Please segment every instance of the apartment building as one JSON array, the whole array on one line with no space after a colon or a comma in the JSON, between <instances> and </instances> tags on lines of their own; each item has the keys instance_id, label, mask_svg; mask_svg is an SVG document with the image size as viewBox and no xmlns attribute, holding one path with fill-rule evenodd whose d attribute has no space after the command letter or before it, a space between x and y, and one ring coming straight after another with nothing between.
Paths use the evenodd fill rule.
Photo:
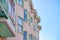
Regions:
<instances>
[{"instance_id":1,"label":"apartment building","mask_svg":"<svg viewBox=\"0 0 60 40\"><path fill-rule=\"evenodd\" d=\"M40 22L40 18L37 14L37 12L33 7L32 0L0 0L0 40L39 40L39 31L41 30L41 26L37 24L41 23Z\"/></svg>"}]
</instances>

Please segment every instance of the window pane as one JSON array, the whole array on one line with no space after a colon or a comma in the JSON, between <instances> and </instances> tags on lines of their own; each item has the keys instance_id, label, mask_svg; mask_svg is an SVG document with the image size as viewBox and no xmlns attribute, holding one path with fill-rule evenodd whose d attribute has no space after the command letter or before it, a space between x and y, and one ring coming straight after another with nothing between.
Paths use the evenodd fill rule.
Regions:
<instances>
[{"instance_id":1,"label":"window pane","mask_svg":"<svg viewBox=\"0 0 60 40\"><path fill-rule=\"evenodd\" d=\"M22 18L18 16L18 31L22 33L23 27L22 22L23 24L23 22Z\"/></svg>"},{"instance_id":2,"label":"window pane","mask_svg":"<svg viewBox=\"0 0 60 40\"><path fill-rule=\"evenodd\" d=\"M20 29L18 30L21 34L23 29L20 25L18 28Z\"/></svg>"},{"instance_id":3,"label":"window pane","mask_svg":"<svg viewBox=\"0 0 60 40\"><path fill-rule=\"evenodd\" d=\"M27 10L24 10L24 21L27 21Z\"/></svg>"},{"instance_id":4,"label":"window pane","mask_svg":"<svg viewBox=\"0 0 60 40\"><path fill-rule=\"evenodd\" d=\"M29 36L29 40L33 40L31 33Z\"/></svg>"},{"instance_id":5,"label":"window pane","mask_svg":"<svg viewBox=\"0 0 60 40\"><path fill-rule=\"evenodd\" d=\"M8 12L11 13L12 9L10 2L8 2Z\"/></svg>"},{"instance_id":6,"label":"window pane","mask_svg":"<svg viewBox=\"0 0 60 40\"><path fill-rule=\"evenodd\" d=\"M18 25L21 25L22 27L22 21L23 23L22 18L18 17Z\"/></svg>"},{"instance_id":7,"label":"window pane","mask_svg":"<svg viewBox=\"0 0 60 40\"><path fill-rule=\"evenodd\" d=\"M18 4L21 6L23 6L23 0L18 0Z\"/></svg>"},{"instance_id":8,"label":"window pane","mask_svg":"<svg viewBox=\"0 0 60 40\"><path fill-rule=\"evenodd\" d=\"M27 33L28 32L24 31L24 40L27 40Z\"/></svg>"},{"instance_id":9,"label":"window pane","mask_svg":"<svg viewBox=\"0 0 60 40\"><path fill-rule=\"evenodd\" d=\"M36 40L36 37L34 37L34 40Z\"/></svg>"},{"instance_id":10,"label":"window pane","mask_svg":"<svg viewBox=\"0 0 60 40\"><path fill-rule=\"evenodd\" d=\"M32 17L30 17L30 22L33 22Z\"/></svg>"},{"instance_id":11,"label":"window pane","mask_svg":"<svg viewBox=\"0 0 60 40\"><path fill-rule=\"evenodd\" d=\"M34 30L38 29L37 28L37 24L38 23L34 22Z\"/></svg>"}]
</instances>

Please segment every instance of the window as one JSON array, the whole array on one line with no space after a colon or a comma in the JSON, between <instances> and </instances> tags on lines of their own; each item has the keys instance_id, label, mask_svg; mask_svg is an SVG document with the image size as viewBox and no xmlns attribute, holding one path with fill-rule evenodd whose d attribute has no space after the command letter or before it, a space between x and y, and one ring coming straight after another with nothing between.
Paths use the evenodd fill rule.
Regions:
<instances>
[{"instance_id":1,"label":"window","mask_svg":"<svg viewBox=\"0 0 60 40\"><path fill-rule=\"evenodd\" d=\"M30 13L28 13L28 22L30 28Z\"/></svg>"},{"instance_id":2,"label":"window","mask_svg":"<svg viewBox=\"0 0 60 40\"><path fill-rule=\"evenodd\" d=\"M33 38L31 34L29 36L29 40L33 40Z\"/></svg>"},{"instance_id":3,"label":"window","mask_svg":"<svg viewBox=\"0 0 60 40\"><path fill-rule=\"evenodd\" d=\"M37 23L35 21L34 23L34 31L36 31L37 27Z\"/></svg>"},{"instance_id":4,"label":"window","mask_svg":"<svg viewBox=\"0 0 60 40\"><path fill-rule=\"evenodd\" d=\"M18 4L21 6L23 6L23 0L18 0Z\"/></svg>"},{"instance_id":5,"label":"window","mask_svg":"<svg viewBox=\"0 0 60 40\"><path fill-rule=\"evenodd\" d=\"M18 32L22 33L23 29L23 27L21 26L18 27Z\"/></svg>"},{"instance_id":6,"label":"window","mask_svg":"<svg viewBox=\"0 0 60 40\"><path fill-rule=\"evenodd\" d=\"M18 16L18 25L22 26L23 22L22 18Z\"/></svg>"},{"instance_id":7,"label":"window","mask_svg":"<svg viewBox=\"0 0 60 40\"><path fill-rule=\"evenodd\" d=\"M23 22L22 18L18 16L18 32L22 33L23 29Z\"/></svg>"},{"instance_id":8,"label":"window","mask_svg":"<svg viewBox=\"0 0 60 40\"><path fill-rule=\"evenodd\" d=\"M27 33L28 32L24 31L24 40L27 40Z\"/></svg>"},{"instance_id":9,"label":"window","mask_svg":"<svg viewBox=\"0 0 60 40\"><path fill-rule=\"evenodd\" d=\"M37 40L35 36L34 39L35 40Z\"/></svg>"},{"instance_id":10,"label":"window","mask_svg":"<svg viewBox=\"0 0 60 40\"><path fill-rule=\"evenodd\" d=\"M33 20L31 16L29 21L32 22L33 22Z\"/></svg>"},{"instance_id":11,"label":"window","mask_svg":"<svg viewBox=\"0 0 60 40\"><path fill-rule=\"evenodd\" d=\"M12 13L12 7L9 1L8 4L8 12L11 13Z\"/></svg>"},{"instance_id":12,"label":"window","mask_svg":"<svg viewBox=\"0 0 60 40\"><path fill-rule=\"evenodd\" d=\"M24 9L24 21L27 21L27 10Z\"/></svg>"},{"instance_id":13,"label":"window","mask_svg":"<svg viewBox=\"0 0 60 40\"><path fill-rule=\"evenodd\" d=\"M26 1L28 0L23 0Z\"/></svg>"},{"instance_id":14,"label":"window","mask_svg":"<svg viewBox=\"0 0 60 40\"><path fill-rule=\"evenodd\" d=\"M8 0L7 4L8 6L8 12L10 16L11 19L14 19L11 21L15 22L15 5L14 0L11 0L11 2Z\"/></svg>"}]
</instances>

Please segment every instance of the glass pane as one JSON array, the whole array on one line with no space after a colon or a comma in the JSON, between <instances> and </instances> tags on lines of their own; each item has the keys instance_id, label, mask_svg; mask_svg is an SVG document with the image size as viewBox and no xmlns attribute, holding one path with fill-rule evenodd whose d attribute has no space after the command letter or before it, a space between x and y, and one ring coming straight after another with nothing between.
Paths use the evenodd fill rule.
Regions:
<instances>
[{"instance_id":1,"label":"glass pane","mask_svg":"<svg viewBox=\"0 0 60 40\"><path fill-rule=\"evenodd\" d=\"M27 40L27 33L28 32L24 31L24 40Z\"/></svg>"},{"instance_id":2,"label":"glass pane","mask_svg":"<svg viewBox=\"0 0 60 40\"><path fill-rule=\"evenodd\" d=\"M12 13L11 10L12 12L12 8L10 2L8 2L8 12L11 13Z\"/></svg>"},{"instance_id":3,"label":"glass pane","mask_svg":"<svg viewBox=\"0 0 60 40\"><path fill-rule=\"evenodd\" d=\"M23 29L20 25L19 28L19 32L23 33L22 32L22 28Z\"/></svg>"},{"instance_id":4,"label":"glass pane","mask_svg":"<svg viewBox=\"0 0 60 40\"><path fill-rule=\"evenodd\" d=\"M19 16L18 19L18 24L22 26L22 20Z\"/></svg>"},{"instance_id":5,"label":"glass pane","mask_svg":"<svg viewBox=\"0 0 60 40\"><path fill-rule=\"evenodd\" d=\"M23 6L23 0L18 0L18 4L21 6Z\"/></svg>"},{"instance_id":6,"label":"glass pane","mask_svg":"<svg viewBox=\"0 0 60 40\"><path fill-rule=\"evenodd\" d=\"M24 10L24 21L27 21L27 10Z\"/></svg>"},{"instance_id":7,"label":"glass pane","mask_svg":"<svg viewBox=\"0 0 60 40\"><path fill-rule=\"evenodd\" d=\"M29 36L29 40L33 40L32 37L31 33Z\"/></svg>"}]
</instances>

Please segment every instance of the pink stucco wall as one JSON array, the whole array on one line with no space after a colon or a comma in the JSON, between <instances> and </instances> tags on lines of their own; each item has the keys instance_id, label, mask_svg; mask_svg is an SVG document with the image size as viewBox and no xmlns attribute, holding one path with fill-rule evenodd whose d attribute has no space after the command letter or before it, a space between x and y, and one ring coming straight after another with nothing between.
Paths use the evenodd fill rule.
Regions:
<instances>
[{"instance_id":1,"label":"pink stucco wall","mask_svg":"<svg viewBox=\"0 0 60 40\"><path fill-rule=\"evenodd\" d=\"M7 40L23 40L23 35L16 32L15 33L15 37L8 37Z\"/></svg>"}]
</instances>

